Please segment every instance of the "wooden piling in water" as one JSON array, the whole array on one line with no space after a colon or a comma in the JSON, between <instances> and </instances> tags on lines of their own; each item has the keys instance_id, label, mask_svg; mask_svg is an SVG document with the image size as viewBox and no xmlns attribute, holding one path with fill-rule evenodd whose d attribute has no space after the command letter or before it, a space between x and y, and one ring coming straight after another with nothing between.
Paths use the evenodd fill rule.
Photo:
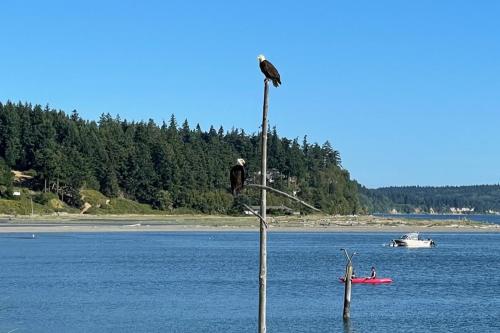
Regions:
<instances>
[{"instance_id":1,"label":"wooden piling in water","mask_svg":"<svg viewBox=\"0 0 500 333\"><path fill-rule=\"evenodd\" d=\"M263 110L261 144L261 184L264 188L261 188L261 209L260 213L261 217L260 222L260 259L259 282L259 333L266 333L266 309L267 265L267 234L266 211L267 206L266 197L266 190L267 158L267 127L268 101L269 81L266 77L264 81L264 95Z\"/></svg>"},{"instance_id":2,"label":"wooden piling in water","mask_svg":"<svg viewBox=\"0 0 500 333\"><path fill-rule=\"evenodd\" d=\"M343 315L343 319L345 320L349 320L350 318L350 309L351 297L352 275L353 269L351 260L349 260L346 266L346 271L344 283L345 287L344 300Z\"/></svg>"},{"instance_id":3,"label":"wooden piling in water","mask_svg":"<svg viewBox=\"0 0 500 333\"><path fill-rule=\"evenodd\" d=\"M350 320L350 314L351 294L352 278L353 272L352 257L358 253L353 252L350 257L346 249L341 249L342 252L343 250L347 259L346 270L344 278L345 291L344 294L344 299L343 316L344 322Z\"/></svg>"}]
</instances>

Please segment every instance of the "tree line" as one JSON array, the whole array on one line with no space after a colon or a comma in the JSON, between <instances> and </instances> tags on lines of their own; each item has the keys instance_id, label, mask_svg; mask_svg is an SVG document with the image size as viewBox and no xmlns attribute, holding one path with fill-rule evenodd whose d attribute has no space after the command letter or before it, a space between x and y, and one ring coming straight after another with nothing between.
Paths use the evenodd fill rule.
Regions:
<instances>
[{"instance_id":1,"label":"tree line","mask_svg":"<svg viewBox=\"0 0 500 333\"><path fill-rule=\"evenodd\" d=\"M25 185L36 191L56 193L61 200L74 207L79 207L83 203L80 193L81 189L95 189L110 197L123 197L146 203L159 210L185 209L205 213L236 213L240 211L239 203L258 204L259 192L247 189L244 195L234 200L229 191L229 170L239 156L246 160L251 182L257 182L260 160L260 133L247 134L243 129L233 128L227 131L221 127L216 129L212 126L206 132L198 125L191 127L186 119L180 126L173 114L168 121L158 125L153 121L129 121L103 113L98 121L83 120L76 110L68 114L62 111L27 103L13 103L8 101L0 106L0 196L9 198L12 194L13 182L11 170L25 171L34 177ZM271 186L295 194L301 199L328 213L347 214L359 213L362 209L358 199L358 184L350 179L349 172L342 167L340 155L328 141L323 144L308 143L306 135L302 141L280 137L275 128L268 129L268 164ZM269 205L285 205L299 209L291 200L270 195Z\"/></svg>"},{"instance_id":2,"label":"tree line","mask_svg":"<svg viewBox=\"0 0 500 333\"><path fill-rule=\"evenodd\" d=\"M389 212L395 208L398 212L407 213L422 212L449 213L453 210L466 208L465 213L468 213L467 208L473 209L473 213L483 213L500 212L500 185L474 185L472 186L444 186L440 187L420 186L392 187L387 187L375 189L368 189L361 186L359 188L360 202L371 212Z\"/></svg>"}]
</instances>

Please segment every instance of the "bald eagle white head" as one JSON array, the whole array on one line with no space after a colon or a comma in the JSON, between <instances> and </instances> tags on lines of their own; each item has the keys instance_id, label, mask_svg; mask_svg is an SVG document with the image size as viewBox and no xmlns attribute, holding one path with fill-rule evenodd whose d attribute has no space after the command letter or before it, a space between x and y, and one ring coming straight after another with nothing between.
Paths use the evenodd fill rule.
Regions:
<instances>
[{"instance_id":1,"label":"bald eagle white head","mask_svg":"<svg viewBox=\"0 0 500 333\"><path fill-rule=\"evenodd\" d=\"M244 167L245 163L246 163L244 159L240 158L238 158L235 165L231 168L230 173L231 193L232 191L233 196L237 196L242 189L243 189L245 178L246 180L246 171Z\"/></svg>"},{"instance_id":2,"label":"bald eagle white head","mask_svg":"<svg viewBox=\"0 0 500 333\"><path fill-rule=\"evenodd\" d=\"M277 87L281 84L280 75L274 65L272 64L267 60L266 59L264 55L260 54L257 58L259 61L259 65L262 72L265 76L267 80L268 79L272 81L274 86Z\"/></svg>"}]
</instances>

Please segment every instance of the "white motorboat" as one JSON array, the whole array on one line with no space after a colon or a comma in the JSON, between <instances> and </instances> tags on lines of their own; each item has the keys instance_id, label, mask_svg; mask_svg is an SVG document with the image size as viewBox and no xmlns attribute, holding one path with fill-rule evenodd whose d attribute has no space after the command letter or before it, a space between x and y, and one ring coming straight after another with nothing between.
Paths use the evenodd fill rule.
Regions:
<instances>
[{"instance_id":1,"label":"white motorboat","mask_svg":"<svg viewBox=\"0 0 500 333\"><path fill-rule=\"evenodd\" d=\"M405 234L398 239L391 240L390 246L395 247L421 248L425 248L432 247L436 245L434 241L430 238L426 239L421 238L419 232L414 232Z\"/></svg>"}]
</instances>

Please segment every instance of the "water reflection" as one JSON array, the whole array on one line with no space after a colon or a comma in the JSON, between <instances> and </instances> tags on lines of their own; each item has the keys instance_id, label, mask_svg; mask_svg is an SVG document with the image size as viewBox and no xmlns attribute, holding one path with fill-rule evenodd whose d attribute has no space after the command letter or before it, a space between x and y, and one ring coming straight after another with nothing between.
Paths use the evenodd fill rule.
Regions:
<instances>
[{"instance_id":1,"label":"water reflection","mask_svg":"<svg viewBox=\"0 0 500 333\"><path fill-rule=\"evenodd\" d=\"M345 319L347 320L343 320L343 332L346 333L356 333L356 331L353 325L352 324L350 319Z\"/></svg>"}]
</instances>

